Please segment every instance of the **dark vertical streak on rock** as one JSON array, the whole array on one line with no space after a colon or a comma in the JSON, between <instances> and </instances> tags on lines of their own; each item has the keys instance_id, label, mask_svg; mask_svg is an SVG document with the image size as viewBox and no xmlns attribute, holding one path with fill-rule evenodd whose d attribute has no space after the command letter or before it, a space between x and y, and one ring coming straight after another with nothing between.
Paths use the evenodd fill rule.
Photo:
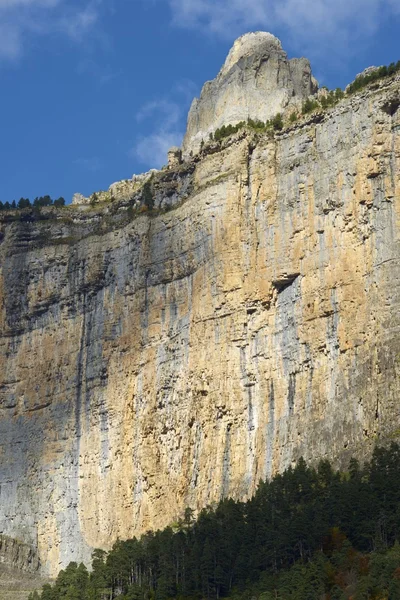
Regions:
<instances>
[{"instance_id":1,"label":"dark vertical streak on rock","mask_svg":"<svg viewBox=\"0 0 400 600\"><path fill-rule=\"evenodd\" d=\"M274 385L273 380L271 380L268 398L268 419L266 427L266 462L265 469L264 478L270 478L272 473L272 467L273 453L275 430L275 398Z\"/></svg>"},{"instance_id":2,"label":"dark vertical streak on rock","mask_svg":"<svg viewBox=\"0 0 400 600\"><path fill-rule=\"evenodd\" d=\"M289 415L292 415L294 410L295 393L296 389L296 373L292 373L289 375L288 392L288 397L287 395L288 403L288 407Z\"/></svg>"},{"instance_id":3,"label":"dark vertical streak on rock","mask_svg":"<svg viewBox=\"0 0 400 600\"><path fill-rule=\"evenodd\" d=\"M225 444L223 458L222 486L222 498L226 498L229 494L230 476L230 450L231 446L230 431L231 426L232 425L228 424L226 429Z\"/></svg>"},{"instance_id":4,"label":"dark vertical streak on rock","mask_svg":"<svg viewBox=\"0 0 400 600\"><path fill-rule=\"evenodd\" d=\"M83 363L86 338L86 299L86 295L84 291L82 298L82 323L79 349L77 357L77 387L76 392L75 415L75 427L78 444L78 451L79 449L79 442L81 435L81 417L82 399L83 377Z\"/></svg>"}]
</instances>

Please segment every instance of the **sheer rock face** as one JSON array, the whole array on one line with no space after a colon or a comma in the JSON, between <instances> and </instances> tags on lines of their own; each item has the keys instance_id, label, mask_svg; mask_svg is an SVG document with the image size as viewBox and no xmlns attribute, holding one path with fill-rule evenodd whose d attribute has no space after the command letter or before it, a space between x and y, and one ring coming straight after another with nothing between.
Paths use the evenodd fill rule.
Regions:
<instances>
[{"instance_id":1,"label":"sheer rock face","mask_svg":"<svg viewBox=\"0 0 400 600\"><path fill-rule=\"evenodd\" d=\"M200 148L202 140L207 141L210 134L223 125L235 124L248 119L266 121L285 109L291 104L295 104L317 91L318 86L316 80L312 77L310 63L304 58L288 60L279 40L270 33L258 32L244 35L236 41L216 79L205 84L202 90L200 98L193 101L188 118L187 130L183 144L184 156L197 152Z\"/></svg>"},{"instance_id":2,"label":"sheer rock face","mask_svg":"<svg viewBox=\"0 0 400 600\"><path fill-rule=\"evenodd\" d=\"M89 562L92 547L109 548L115 540L170 524L189 506L196 510L227 495L244 499L253 493L260 479L282 470L301 456L313 461L326 457L340 463L353 454L364 459L378 440L392 439L399 434L400 307L400 82L390 82L341 102L318 119L312 118L275 137L250 137L244 133L175 170L168 169L156 192L156 207L163 197L174 198L175 209L151 215L122 216L114 208L105 218L67 207L50 221L0 223L0 531L36 547L44 569L53 575L72 560ZM170 187L174 185L191 193L186 199Z\"/></svg>"}]
</instances>

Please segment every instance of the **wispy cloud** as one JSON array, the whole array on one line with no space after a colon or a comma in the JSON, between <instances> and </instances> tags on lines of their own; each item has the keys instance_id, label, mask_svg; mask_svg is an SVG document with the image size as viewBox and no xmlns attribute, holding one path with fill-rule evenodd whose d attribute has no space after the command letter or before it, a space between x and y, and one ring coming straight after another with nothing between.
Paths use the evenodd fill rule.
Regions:
<instances>
[{"instance_id":1,"label":"wispy cloud","mask_svg":"<svg viewBox=\"0 0 400 600\"><path fill-rule=\"evenodd\" d=\"M182 140L183 135L182 132L176 132L160 131L160 132L152 134L139 138L134 148L130 154L133 158L137 158L141 163L149 167L155 168L160 167L166 163L167 153L172 146L179 146Z\"/></svg>"},{"instance_id":2,"label":"wispy cloud","mask_svg":"<svg viewBox=\"0 0 400 600\"><path fill-rule=\"evenodd\" d=\"M356 38L366 37L379 28L381 22L391 14L400 12L399 0L305 0L217 0L166 0L170 6L175 24L184 27L200 29L207 32L230 38L247 30L261 28L272 32L284 28L290 36L305 48L321 44L326 47L336 42L336 48L340 53L340 44L343 44L342 50L347 52L347 45Z\"/></svg>"},{"instance_id":3,"label":"wispy cloud","mask_svg":"<svg viewBox=\"0 0 400 600\"><path fill-rule=\"evenodd\" d=\"M96 4L92 3L77 12L70 10L60 17L57 24L59 29L67 34L70 38L78 41L94 26L98 19L98 7Z\"/></svg>"},{"instance_id":4,"label":"wispy cloud","mask_svg":"<svg viewBox=\"0 0 400 600\"><path fill-rule=\"evenodd\" d=\"M179 105L177 103L167 99L151 101L142 106L136 116L137 122L142 122L148 119L155 119L158 126L165 130L169 130L177 125L181 113Z\"/></svg>"},{"instance_id":5,"label":"wispy cloud","mask_svg":"<svg viewBox=\"0 0 400 600\"><path fill-rule=\"evenodd\" d=\"M142 106L136 116L137 123L144 127L151 123L150 133L137 137L134 147L129 151L130 156L148 167L159 167L166 163L167 152L170 147L180 145L183 138L188 104L192 99L197 88L193 82L186 80L178 83L167 97L149 102Z\"/></svg>"},{"instance_id":6,"label":"wispy cloud","mask_svg":"<svg viewBox=\"0 0 400 600\"><path fill-rule=\"evenodd\" d=\"M52 7L59 3L59 0L0 0L0 10L8 10L22 7L26 6L45 7Z\"/></svg>"},{"instance_id":7,"label":"wispy cloud","mask_svg":"<svg viewBox=\"0 0 400 600\"><path fill-rule=\"evenodd\" d=\"M32 36L40 36L63 35L75 41L81 41L97 22L101 0L90 0L82 6L77 4L72 0L0 0L0 60L17 60L23 53L26 45Z\"/></svg>"},{"instance_id":8,"label":"wispy cloud","mask_svg":"<svg viewBox=\"0 0 400 600\"><path fill-rule=\"evenodd\" d=\"M17 29L12 27L8 24L3 22L4 23L0 23L0 59L13 60L17 59L20 54L21 46L21 38L20 33Z\"/></svg>"},{"instance_id":9,"label":"wispy cloud","mask_svg":"<svg viewBox=\"0 0 400 600\"><path fill-rule=\"evenodd\" d=\"M398 1L399 0L388 0L388 2L391 7L395 13L400 14L400 5Z\"/></svg>"}]
</instances>

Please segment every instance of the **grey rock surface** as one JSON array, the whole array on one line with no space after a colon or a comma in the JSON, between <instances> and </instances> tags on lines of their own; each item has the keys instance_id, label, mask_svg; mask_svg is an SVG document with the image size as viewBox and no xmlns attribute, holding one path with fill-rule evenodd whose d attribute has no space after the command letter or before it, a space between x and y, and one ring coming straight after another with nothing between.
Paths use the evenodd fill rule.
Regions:
<instances>
[{"instance_id":1,"label":"grey rock surface","mask_svg":"<svg viewBox=\"0 0 400 600\"><path fill-rule=\"evenodd\" d=\"M208 140L210 134L223 125L234 124L249 119L266 121L293 104L316 92L319 86L312 75L309 61L304 58L288 59L279 39L267 32L247 33L237 39L216 79L209 81L204 85L199 99L194 99L188 117L187 129L183 144L184 156L188 156L190 152L197 152L201 145L202 140Z\"/></svg>"},{"instance_id":2,"label":"grey rock surface","mask_svg":"<svg viewBox=\"0 0 400 600\"><path fill-rule=\"evenodd\" d=\"M84 196L80 193L75 193L73 196L72 200L72 204L75 205L82 205L89 204L90 200L89 198Z\"/></svg>"}]
</instances>

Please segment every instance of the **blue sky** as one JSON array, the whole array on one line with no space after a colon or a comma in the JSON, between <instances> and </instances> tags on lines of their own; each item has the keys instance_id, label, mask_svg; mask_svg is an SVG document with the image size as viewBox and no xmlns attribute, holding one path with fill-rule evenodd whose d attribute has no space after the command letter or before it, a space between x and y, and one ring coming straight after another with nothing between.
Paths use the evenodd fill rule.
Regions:
<instances>
[{"instance_id":1,"label":"blue sky","mask_svg":"<svg viewBox=\"0 0 400 600\"><path fill-rule=\"evenodd\" d=\"M344 86L368 65L386 64L400 59L400 0L87 0L0 0L0 201L50 194L53 198L63 195L69 202L74 192L88 194L99 189L107 189L111 183L163 164L167 147L180 143L185 127L187 112L193 97L198 94L203 83L217 74L235 38L248 31L267 30L278 36L289 56L307 56L320 83L331 87Z\"/></svg>"}]
</instances>

